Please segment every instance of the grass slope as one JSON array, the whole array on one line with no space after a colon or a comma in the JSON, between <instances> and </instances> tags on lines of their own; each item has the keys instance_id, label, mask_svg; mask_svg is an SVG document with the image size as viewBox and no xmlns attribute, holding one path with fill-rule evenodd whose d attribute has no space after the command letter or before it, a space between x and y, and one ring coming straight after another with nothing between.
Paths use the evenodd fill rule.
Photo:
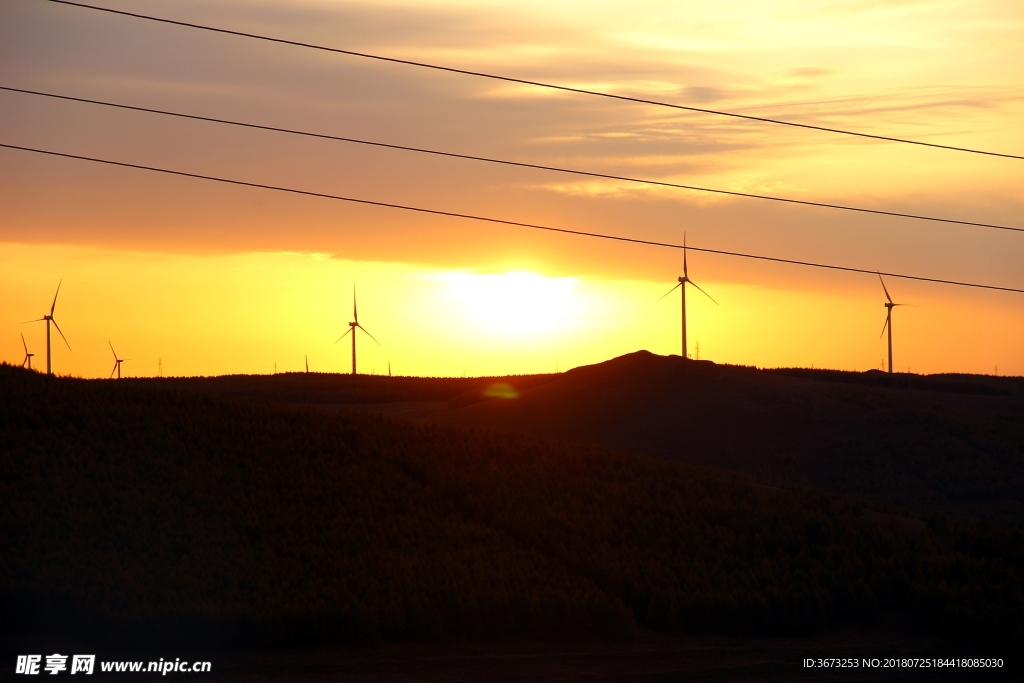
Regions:
<instances>
[{"instance_id":1,"label":"grass slope","mask_svg":"<svg viewBox=\"0 0 1024 683\"><path fill-rule=\"evenodd\" d=\"M467 405L484 399L483 392L495 383L507 383L519 391L550 382L555 375L529 375L505 377L444 378L396 377L373 375L347 375L328 373L282 373L271 375L233 375L210 377L137 378L124 381L139 386L235 398L251 398L284 403L329 406L367 405L412 402L448 402L454 406Z\"/></svg>"},{"instance_id":2,"label":"grass slope","mask_svg":"<svg viewBox=\"0 0 1024 683\"><path fill-rule=\"evenodd\" d=\"M264 642L436 639L453 635L582 634L628 637L637 623L674 632L805 632L842 620L872 620L884 609L905 610L939 628L992 642L1022 641L1021 538L1017 532L966 526L907 534L857 506L807 492L776 495L724 473L531 437L396 421L385 418L173 392L128 383L55 379L0 365L0 589L8 628L60 624L110 633L219 635Z\"/></svg>"}]
</instances>

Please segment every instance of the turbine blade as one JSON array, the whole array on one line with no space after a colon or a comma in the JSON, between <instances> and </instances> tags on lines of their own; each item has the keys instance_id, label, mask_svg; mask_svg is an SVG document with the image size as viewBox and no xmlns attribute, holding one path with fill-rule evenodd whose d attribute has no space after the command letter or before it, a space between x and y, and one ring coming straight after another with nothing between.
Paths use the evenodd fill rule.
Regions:
<instances>
[{"instance_id":1,"label":"turbine blade","mask_svg":"<svg viewBox=\"0 0 1024 683\"><path fill-rule=\"evenodd\" d=\"M688 279L687 266L687 258L686 237L686 233L684 230L684 248L683 246L684 252L684 279Z\"/></svg>"},{"instance_id":2,"label":"turbine blade","mask_svg":"<svg viewBox=\"0 0 1024 683\"><path fill-rule=\"evenodd\" d=\"M116 361L115 363L108 379L112 378L116 370L117 370L118 364Z\"/></svg>"},{"instance_id":3,"label":"turbine blade","mask_svg":"<svg viewBox=\"0 0 1024 683\"><path fill-rule=\"evenodd\" d=\"M890 313L887 313L887 317L880 334L880 339L884 336L886 329L887 326L889 325Z\"/></svg>"},{"instance_id":4,"label":"turbine blade","mask_svg":"<svg viewBox=\"0 0 1024 683\"><path fill-rule=\"evenodd\" d=\"M110 347L116 362L117 358L116 351L115 352L112 346L112 344L108 339L108 344Z\"/></svg>"},{"instance_id":5,"label":"turbine blade","mask_svg":"<svg viewBox=\"0 0 1024 683\"><path fill-rule=\"evenodd\" d=\"M659 302L673 292L683 284L678 282L675 286L663 295L657 299L655 303Z\"/></svg>"},{"instance_id":6,"label":"turbine blade","mask_svg":"<svg viewBox=\"0 0 1024 683\"><path fill-rule=\"evenodd\" d=\"M333 343L337 343L347 336L353 329L351 326L348 331L347 331Z\"/></svg>"},{"instance_id":7,"label":"turbine blade","mask_svg":"<svg viewBox=\"0 0 1024 683\"><path fill-rule=\"evenodd\" d=\"M59 282L51 308L50 315L52 318L54 311L56 302L60 287L62 283L62 278Z\"/></svg>"},{"instance_id":8,"label":"turbine blade","mask_svg":"<svg viewBox=\"0 0 1024 683\"><path fill-rule=\"evenodd\" d=\"M357 327L363 331L365 333L379 345L380 345L380 342L374 338L372 334L371 334L362 326L357 324Z\"/></svg>"},{"instance_id":9,"label":"turbine blade","mask_svg":"<svg viewBox=\"0 0 1024 683\"><path fill-rule=\"evenodd\" d=\"M21 341L22 339L24 349L26 354L28 354L27 344L26 343L24 339L23 332L21 335Z\"/></svg>"},{"instance_id":10,"label":"turbine blade","mask_svg":"<svg viewBox=\"0 0 1024 683\"><path fill-rule=\"evenodd\" d=\"M32 322L46 321L46 318L41 318L39 319L34 319L29 321L25 321L20 324L28 324Z\"/></svg>"},{"instance_id":11,"label":"turbine blade","mask_svg":"<svg viewBox=\"0 0 1024 683\"><path fill-rule=\"evenodd\" d=\"M876 274L877 273L888 301L890 303L892 303L892 299L887 290L882 279L881 275L876 270Z\"/></svg>"},{"instance_id":12,"label":"turbine blade","mask_svg":"<svg viewBox=\"0 0 1024 683\"><path fill-rule=\"evenodd\" d=\"M358 323L357 305L356 300L356 288L354 284L353 289L353 312L354 322Z\"/></svg>"},{"instance_id":13,"label":"turbine blade","mask_svg":"<svg viewBox=\"0 0 1024 683\"><path fill-rule=\"evenodd\" d=\"M715 300L694 282L692 280L688 280L690 284L696 288L703 293L717 305L719 305L717 301Z\"/></svg>"},{"instance_id":14,"label":"turbine blade","mask_svg":"<svg viewBox=\"0 0 1024 683\"><path fill-rule=\"evenodd\" d=\"M52 322L53 322L54 326L60 334L62 338L65 342L71 352L71 348L65 337L56 322L56 321L51 318Z\"/></svg>"}]
</instances>

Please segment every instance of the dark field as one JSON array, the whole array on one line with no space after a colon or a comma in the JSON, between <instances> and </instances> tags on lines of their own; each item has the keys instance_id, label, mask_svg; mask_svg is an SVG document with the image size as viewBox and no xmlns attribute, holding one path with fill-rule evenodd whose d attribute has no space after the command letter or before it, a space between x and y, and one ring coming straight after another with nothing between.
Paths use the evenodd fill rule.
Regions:
<instances>
[{"instance_id":1,"label":"dark field","mask_svg":"<svg viewBox=\"0 0 1024 683\"><path fill-rule=\"evenodd\" d=\"M992 655L1008 660L1024 643L1022 499L1024 404L1011 381L896 379L912 386L886 386L880 377L823 377L715 366L640 353L556 376L445 380L307 375L104 382L51 378L0 366L0 543L0 593L8 642L21 643L39 633L127 653L160 647L220 653L220 674L241 680L341 678L355 680L679 680L887 680L883 674L803 672L798 662L805 656ZM486 398L483 393L498 381L514 386L517 399ZM420 417L414 421L370 412Z\"/></svg>"},{"instance_id":2,"label":"dark field","mask_svg":"<svg viewBox=\"0 0 1024 683\"><path fill-rule=\"evenodd\" d=\"M498 382L511 383L520 391L551 382L557 375L533 375L496 378L446 378L390 377L371 375L343 375L319 373L283 373L274 375L237 375L214 377L174 378L136 378L123 381L144 387L235 398L246 398L290 404L341 407L411 403L444 403L445 407L459 407L487 399L483 394L488 387Z\"/></svg>"}]
</instances>

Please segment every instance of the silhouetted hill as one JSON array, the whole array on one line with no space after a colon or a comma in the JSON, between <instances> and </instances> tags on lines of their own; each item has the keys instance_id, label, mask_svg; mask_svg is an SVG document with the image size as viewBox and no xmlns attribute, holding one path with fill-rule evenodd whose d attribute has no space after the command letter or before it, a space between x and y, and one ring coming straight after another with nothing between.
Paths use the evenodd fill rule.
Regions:
<instances>
[{"instance_id":1,"label":"silhouetted hill","mask_svg":"<svg viewBox=\"0 0 1024 683\"><path fill-rule=\"evenodd\" d=\"M286 403L330 406L422 402L453 402L462 405L484 399L483 392L496 383L505 383L520 391L550 381L556 375L527 375L503 377L433 378L325 373L282 373L270 375L230 375L211 377L132 378L120 381L146 387L238 398L249 398Z\"/></svg>"},{"instance_id":2,"label":"silhouetted hill","mask_svg":"<svg viewBox=\"0 0 1024 683\"><path fill-rule=\"evenodd\" d=\"M906 526L855 503L807 492L784 493L711 470L526 436L397 421L378 416L167 391L134 383L59 379L0 365L0 595L7 627L64 626L127 637L234 639L281 642L435 639L451 636L600 634L627 638L637 623L670 632L802 633L841 621L872 621L884 610L905 611L930 626L987 644L1022 642L1024 541L1018 532L958 523ZM603 373L637 361L626 358L605 366Z\"/></svg>"},{"instance_id":3,"label":"silhouetted hill","mask_svg":"<svg viewBox=\"0 0 1024 683\"><path fill-rule=\"evenodd\" d=\"M924 513L946 511L1024 526L1024 395L1012 395L1015 378L930 377L810 370L769 371L658 356L642 351L595 365L576 368L543 385L525 390L517 400L491 400L433 417L441 424L480 426L597 444L663 459L738 471L784 485L806 485L869 498Z\"/></svg>"},{"instance_id":4,"label":"silhouetted hill","mask_svg":"<svg viewBox=\"0 0 1024 683\"><path fill-rule=\"evenodd\" d=\"M1024 378L1012 376L1000 376L947 373L928 375L920 375L908 373L889 373L877 370L862 372L807 368L779 368L765 370L768 372L823 381L845 383L887 388L906 389L930 392L1002 396L1016 396L1024 393Z\"/></svg>"}]
</instances>

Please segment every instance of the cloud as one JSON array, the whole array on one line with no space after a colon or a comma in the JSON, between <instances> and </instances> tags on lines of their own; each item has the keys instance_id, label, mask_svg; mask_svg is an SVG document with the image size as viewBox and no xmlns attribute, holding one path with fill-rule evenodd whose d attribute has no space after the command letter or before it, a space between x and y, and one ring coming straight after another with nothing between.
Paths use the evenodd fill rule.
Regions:
<instances>
[{"instance_id":1,"label":"cloud","mask_svg":"<svg viewBox=\"0 0 1024 683\"><path fill-rule=\"evenodd\" d=\"M919 206L923 212L1012 220L1021 215L1016 190L1024 178L1015 166L641 105L591 98L131 21L40 3L1 3L0 8L0 80L238 119L376 140L731 189L890 207ZM155 13L320 43L712 108L1014 151L1024 149L1022 96L1013 66L1024 58L1020 42L1004 38L1024 30L1018 16L999 3L973 11L969 28L959 29L963 3L903 3L901 11L916 12L914 24L878 20L881 2L822 3L803 12L804 3L478 4L217 2L153 3ZM728 244L871 262L888 258L879 223L625 184L571 180L562 176L190 123L0 94L1 137L79 152L342 194L563 225L592 225L611 232L637 226L667 236L684 220ZM185 251L268 249L321 251L363 258L402 258L470 267L501 260L508 253L590 273L641 272L649 266L645 259L613 258L613 250L523 237L520 232L463 227L458 222L154 176L0 153L1 239L99 244ZM900 254L938 272L972 245L969 240L919 256L908 242ZM982 241L970 264L976 274L1008 257L1006 244ZM978 50L991 36L1005 41L997 51Z\"/></svg>"}]
</instances>

